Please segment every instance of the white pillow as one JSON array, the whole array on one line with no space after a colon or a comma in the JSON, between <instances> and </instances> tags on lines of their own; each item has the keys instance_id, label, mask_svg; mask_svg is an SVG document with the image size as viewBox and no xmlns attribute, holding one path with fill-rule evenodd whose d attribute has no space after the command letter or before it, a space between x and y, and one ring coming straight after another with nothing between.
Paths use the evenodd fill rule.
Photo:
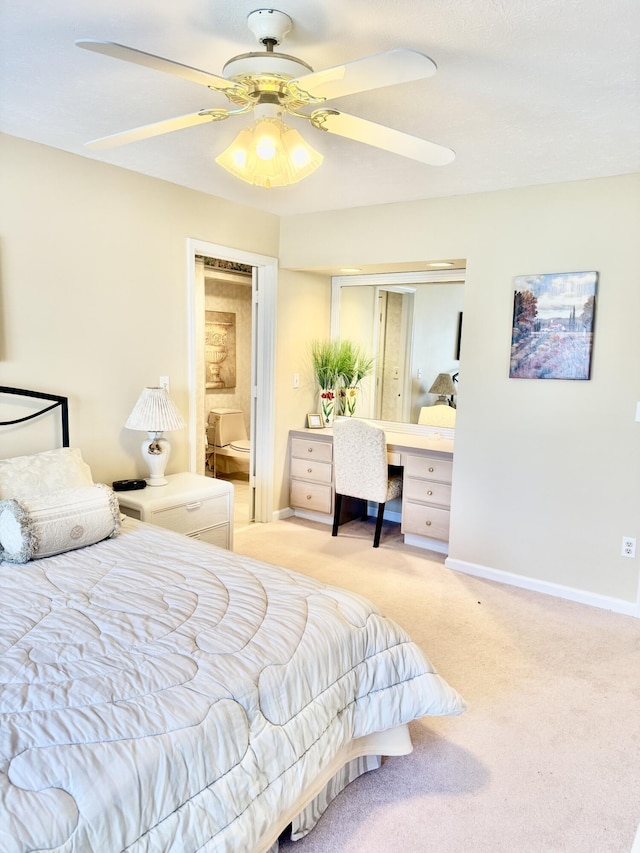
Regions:
<instances>
[{"instance_id":1,"label":"white pillow","mask_svg":"<svg viewBox=\"0 0 640 853\"><path fill-rule=\"evenodd\" d=\"M0 560L17 563L24 563L32 559L46 557L83 547L117 535L120 530L120 513L117 499L112 489L102 483L76 488L63 490L19 501L12 499L0 501Z\"/></svg>"},{"instance_id":2,"label":"white pillow","mask_svg":"<svg viewBox=\"0 0 640 853\"><path fill-rule=\"evenodd\" d=\"M93 481L90 467L84 462L79 448L60 448L53 450L27 456L23 456L0 460L0 499L13 499L20 500L64 489L92 485Z\"/></svg>"}]
</instances>

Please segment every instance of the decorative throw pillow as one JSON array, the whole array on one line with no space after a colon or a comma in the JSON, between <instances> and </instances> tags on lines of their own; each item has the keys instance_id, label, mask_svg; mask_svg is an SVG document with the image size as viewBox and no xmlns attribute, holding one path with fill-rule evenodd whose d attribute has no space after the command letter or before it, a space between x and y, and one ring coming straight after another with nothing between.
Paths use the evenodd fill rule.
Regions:
<instances>
[{"instance_id":1,"label":"decorative throw pillow","mask_svg":"<svg viewBox=\"0 0 640 853\"><path fill-rule=\"evenodd\" d=\"M98 484L62 490L20 501L13 499L0 501L0 560L18 563L49 556L80 548L117 535L120 530L120 511L115 493L107 485Z\"/></svg>"},{"instance_id":2,"label":"decorative throw pillow","mask_svg":"<svg viewBox=\"0 0 640 853\"><path fill-rule=\"evenodd\" d=\"M5 459L0 459L0 499L13 499L20 500L53 492L58 490L93 485L93 480L90 468L84 461L79 448L61 448L36 454Z\"/></svg>"}]
</instances>

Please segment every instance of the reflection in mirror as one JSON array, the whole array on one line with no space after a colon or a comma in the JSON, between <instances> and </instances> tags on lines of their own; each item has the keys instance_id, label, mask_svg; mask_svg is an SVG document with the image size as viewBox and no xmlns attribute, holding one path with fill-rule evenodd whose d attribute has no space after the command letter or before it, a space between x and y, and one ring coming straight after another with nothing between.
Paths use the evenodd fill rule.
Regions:
<instances>
[{"instance_id":1,"label":"reflection in mirror","mask_svg":"<svg viewBox=\"0 0 640 853\"><path fill-rule=\"evenodd\" d=\"M438 396L428 392L439 373L457 374L459 369L459 350L465 274L464 268L449 271L334 277L332 293L332 336L354 340L375 357L375 372L362 383L355 415L362 417L408 424L418 424L422 408L434 405Z\"/></svg>"}]
</instances>

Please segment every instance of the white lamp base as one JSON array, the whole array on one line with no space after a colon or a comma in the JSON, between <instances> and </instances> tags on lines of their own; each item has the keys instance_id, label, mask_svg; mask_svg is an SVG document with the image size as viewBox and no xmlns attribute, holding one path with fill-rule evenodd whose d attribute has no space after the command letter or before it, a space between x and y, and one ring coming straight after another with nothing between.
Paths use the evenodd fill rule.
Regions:
<instances>
[{"instance_id":1,"label":"white lamp base","mask_svg":"<svg viewBox=\"0 0 640 853\"><path fill-rule=\"evenodd\" d=\"M148 438L142 444L141 448L143 459L149 470L150 476L146 481L148 486L160 486L167 485L168 481L164 476L165 469L169 459L171 450L169 441L163 437L162 432L148 432Z\"/></svg>"}]
</instances>

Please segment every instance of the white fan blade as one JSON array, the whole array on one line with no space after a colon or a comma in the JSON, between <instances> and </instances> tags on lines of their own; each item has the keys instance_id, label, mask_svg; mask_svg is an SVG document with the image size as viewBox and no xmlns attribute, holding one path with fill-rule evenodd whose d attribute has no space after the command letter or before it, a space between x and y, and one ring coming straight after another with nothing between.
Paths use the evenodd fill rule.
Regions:
<instances>
[{"instance_id":1,"label":"white fan blade","mask_svg":"<svg viewBox=\"0 0 640 853\"><path fill-rule=\"evenodd\" d=\"M150 138L214 120L213 112L218 120L222 118L221 111L202 111L143 126L130 130L120 132L85 143L85 147L94 150L106 149Z\"/></svg>"},{"instance_id":2,"label":"white fan blade","mask_svg":"<svg viewBox=\"0 0 640 853\"><path fill-rule=\"evenodd\" d=\"M455 152L448 148L418 137L351 115L332 110L318 110L311 114L311 122L316 128L401 155L429 165L447 165L455 159Z\"/></svg>"},{"instance_id":3,"label":"white fan blade","mask_svg":"<svg viewBox=\"0 0 640 853\"><path fill-rule=\"evenodd\" d=\"M296 87L318 99L330 99L425 78L435 74L437 65L427 56L414 50L399 48L387 52L367 57L339 66L308 74L290 82L289 87Z\"/></svg>"},{"instance_id":4,"label":"white fan blade","mask_svg":"<svg viewBox=\"0 0 640 853\"><path fill-rule=\"evenodd\" d=\"M117 43L94 40L78 40L74 43L79 47L156 70L174 75L195 83L203 85L215 90L223 92L235 90L243 91L237 84L217 75L129 47Z\"/></svg>"}]
</instances>

